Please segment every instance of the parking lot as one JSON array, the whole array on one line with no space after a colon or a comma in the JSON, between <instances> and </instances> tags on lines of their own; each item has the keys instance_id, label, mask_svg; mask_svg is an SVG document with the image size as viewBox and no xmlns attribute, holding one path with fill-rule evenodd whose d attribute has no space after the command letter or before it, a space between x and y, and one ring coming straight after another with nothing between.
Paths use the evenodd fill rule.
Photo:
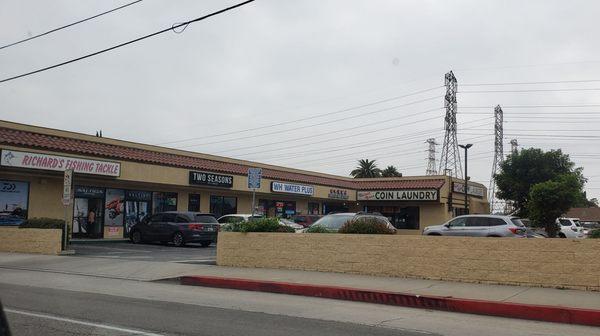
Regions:
<instances>
[{"instance_id":1,"label":"parking lot","mask_svg":"<svg viewBox=\"0 0 600 336\"><path fill-rule=\"evenodd\" d=\"M151 261L161 261L196 264L214 264L216 257L216 248L214 244L208 247L202 247L198 244L189 244L183 247L176 247L172 245L154 244L134 244L128 241L110 242L87 242L72 242L71 247L75 252L74 257L85 257L106 258L130 260Z\"/></svg>"}]
</instances>

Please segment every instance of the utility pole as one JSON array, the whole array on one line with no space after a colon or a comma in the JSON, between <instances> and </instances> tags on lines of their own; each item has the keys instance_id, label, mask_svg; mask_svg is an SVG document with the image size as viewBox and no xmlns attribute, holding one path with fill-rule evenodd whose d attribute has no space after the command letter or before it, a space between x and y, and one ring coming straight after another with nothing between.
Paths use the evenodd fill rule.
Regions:
<instances>
[{"instance_id":1,"label":"utility pole","mask_svg":"<svg viewBox=\"0 0 600 336\"><path fill-rule=\"evenodd\" d=\"M460 156L458 148L457 135L457 123L456 121L457 105L456 95L457 91L457 81L452 71L445 74L445 84L446 88L445 103L446 112L445 119L445 134L440 161L440 165L438 171L442 171L446 172L450 170L454 177L461 177L462 171L460 160Z\"/></svg>"},{"instance_id":2,"label":"utility pole","mask_svg":"<svg viewBox=\"0 0 600 336\"><path fill-rule=\"evenodd\" d=\"M513 139L510 141L511 147L511 154L516 154L518 151L518 143L517 139Z\"/></svg>"},{"instance_id":3,"label":"utility pole","mask_svg":"<svg viewBox=\"0 0 600 336\"><path fill-rule=\"evenodd\" d=\"M467 144L465 145L459 145L459 147L463 148L465 152L465 168L464 177L464 198L465 210L465 214L469 214L468 199L468 179L469 181L467 167L468 161L467 163L468 155L468 149L472 147L472 144Z\"/></svg>"},{"instance_id":4,"label":"utility pole","mask_svg":"<svg viewBox=\"0 0 600 336\"><path fill-rule=\"evenodd\" d=\"M434 146L438 145L435 140L435 138L430 138L425 142L429 144L428 149L427 166L426 175L428 176L437 174L436 167L436 157L435 159L436 147Z\"/></svg>"},{"instance_id":5,"label":"utility pole","mask_svg":"<svg viewBox=\"0 0 600 336\"><path fill-rule=\"evenodd\" d=\"M495 139L494 146L494 158L491 175L490 184L488 191L488 199L490 203L490 214L499 213L505 211L505 204L496 197L496 190L495 175L500 172L501 166L504 160L503 147L503 112L501 106L497 105L494 110L495 123L494 128Z\"/></svg>"}]
</instances>

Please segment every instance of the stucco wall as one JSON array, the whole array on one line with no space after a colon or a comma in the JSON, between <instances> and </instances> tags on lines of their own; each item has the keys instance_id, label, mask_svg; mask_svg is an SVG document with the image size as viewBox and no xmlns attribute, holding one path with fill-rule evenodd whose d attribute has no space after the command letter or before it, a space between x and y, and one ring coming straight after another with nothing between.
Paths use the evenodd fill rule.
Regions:
<instances>
[{"instance_id":1,"label":"stucco wall","mask_svg":"<svg viewBox=\"0 0 600 336\"><path fill-rule=\"evenodd\" d=\"M217 264L223 266L277 268L364 274L370 275L404 277L473 282L596 290L600 290L600 240L532 239L500 238L436 237L393 235L297 234L269 233L241 233L221 232L217 249Z\"/></svg>"},{"instance_id":2,"label":"stucco wall","mask_svg":"<svg viewBox=\"0 0 600 336\"><path fill-rule=\"evenodd\" d=\"M21 229L17 227L0 227L0 251L7 252L32 253L49 254L58 254L61 250L61 236L62 230L56 229Z\"/></svg>"}]
</instances>

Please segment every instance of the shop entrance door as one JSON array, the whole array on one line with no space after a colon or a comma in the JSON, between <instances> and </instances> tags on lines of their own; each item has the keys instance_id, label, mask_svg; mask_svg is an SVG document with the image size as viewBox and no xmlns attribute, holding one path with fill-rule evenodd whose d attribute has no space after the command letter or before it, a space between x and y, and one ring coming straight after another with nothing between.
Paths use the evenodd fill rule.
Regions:
<instances>
[{"instance_id":1,"label":"shop entrance door","mask_svg":"<svg viewBox=\"0 0 600 336\"><path fill-rule=\"evenodd\" d=\"M104 214L103 199L99 198L75 198L74 202L73 225L73 237L78 238L102 238L103 226L103 216Z\"/></svg>"}]
</instances>

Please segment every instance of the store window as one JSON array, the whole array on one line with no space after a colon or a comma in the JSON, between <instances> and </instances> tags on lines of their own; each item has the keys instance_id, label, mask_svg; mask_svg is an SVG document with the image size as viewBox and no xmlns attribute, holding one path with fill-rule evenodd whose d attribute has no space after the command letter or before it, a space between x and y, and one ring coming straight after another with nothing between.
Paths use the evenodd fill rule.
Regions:
<instances>
[{"instance_id":1,"label":"store window","mask_svg":"<svg viewBox=\"0 0 600 336\"><path fill-rule=\"evenodd\" d=\"M141 222L144 217L149 214L151 201L152 201L152 193L148 191L127 190L125 193L125 237L127 237L133 226Z\"/></svg>"},{"instance_id":2,"label":"store window","mask_svg":"<svg viewBox=\"0 0 600 336\"><path fill-rule=\"evenodd\" d=\"M336 203L332 202L330 203L323 203L323 214L337 213L344 212L349 212L349 208L346 203Z\"/></svg>"},{"instance_id":3,"label":"store window","mask_svg":"<svg viewBox=\"0 0 600 336\"><path fill-rule=\"evenodd\" d=\"M25 182L4 180L0 180L0 226L15 226L20 225L23 221L27 219L29 187L29 183Z\"/></svg>"},{"instance_id":4,"label":"store window","mask_svg":"<svg viewBox=\"0 0 600 336\"><path fill-rule=\"evenodd\" d=\"M398 229L418 230L420 228L419 221L419 207L415 206L409 207L383 206L368 206L366 211L371 212L377 212L388 218L394 227Z\"/></svg>"},{"instance_id":5,"label":"store window","mask_svg":"<svg viewBox=\"0 0 600 336\"><path fill-rule=\"evenodd\" d=\"M177 211L177 193L165 192L154 192L152 196L152 213L164 212L167 211Z\"/></svg>"},{"instance_id":6,"label":"store window","mask_svg":"<svg viewBox=\"0 0 600 336\"><path fill-rule=\"evenodd\" d=\"M104 229L105 199L105 189L96 187L86 186L75 186L74 191L73 220L73 236L79 238L102 238Z\"/></svg>"},{"instance_id":7,"label":"store window","mask_svg":"<svg viewBox=\"0 0 600 336\"><path fill-rule=\"evenodd\" d=\"M454 217L468 214L467 210L464 208L453 208L454 216Z\"/></svg>"},{"instance_id":8,"label":"store window","mask_svg":"<svg viewBox=\"0 0 600 336\"><path fill-rule=\"evenodd\" d=\"M105 209L104 220L104 233L103 231L104 238L119 237L124 237L124 207L125 191L121 189L106 189Z\"/></svg>"},{"instance_id":9,"label":"store window","mask_svg":"<svg viewBox=\"0 0 600 336\"><path fill-rule=\"evenodd\" d=\"M319 203L308 202L308 214L313 215L319 215L319 207L320 209Z\"/></svg>"},{"instance_id":10,"label":"store window","mask_svg":"<svg viewBox=\"0 0 600 336\"><path fill-rule=\"evenodd\" d=\"M210 212L216 216L217 218L228 214L237 214L237 197L215 196L210 196Z\"/></svg>"},{"instance_id":11,"label":"store window","mask_svg":"<svg viewBox=\"0 0 600 336\"><path fill-rule=\"evenodd\" d=\"M293 217L296 213L296 201L290 201L270 200L260 199L258 205L259 203L259 213L268 217L280 217L289 218Z\"/></svg>"},{"instance_id":12,"label":"store window","mask_svg":"<svg viewBox=\"0 0 600 336\"><path fill-rule=\"evenodd\" d=\"M199 212L200 212L200 194L189 194L188 203L188 211Z\"/></svg>"}]
</instances>

